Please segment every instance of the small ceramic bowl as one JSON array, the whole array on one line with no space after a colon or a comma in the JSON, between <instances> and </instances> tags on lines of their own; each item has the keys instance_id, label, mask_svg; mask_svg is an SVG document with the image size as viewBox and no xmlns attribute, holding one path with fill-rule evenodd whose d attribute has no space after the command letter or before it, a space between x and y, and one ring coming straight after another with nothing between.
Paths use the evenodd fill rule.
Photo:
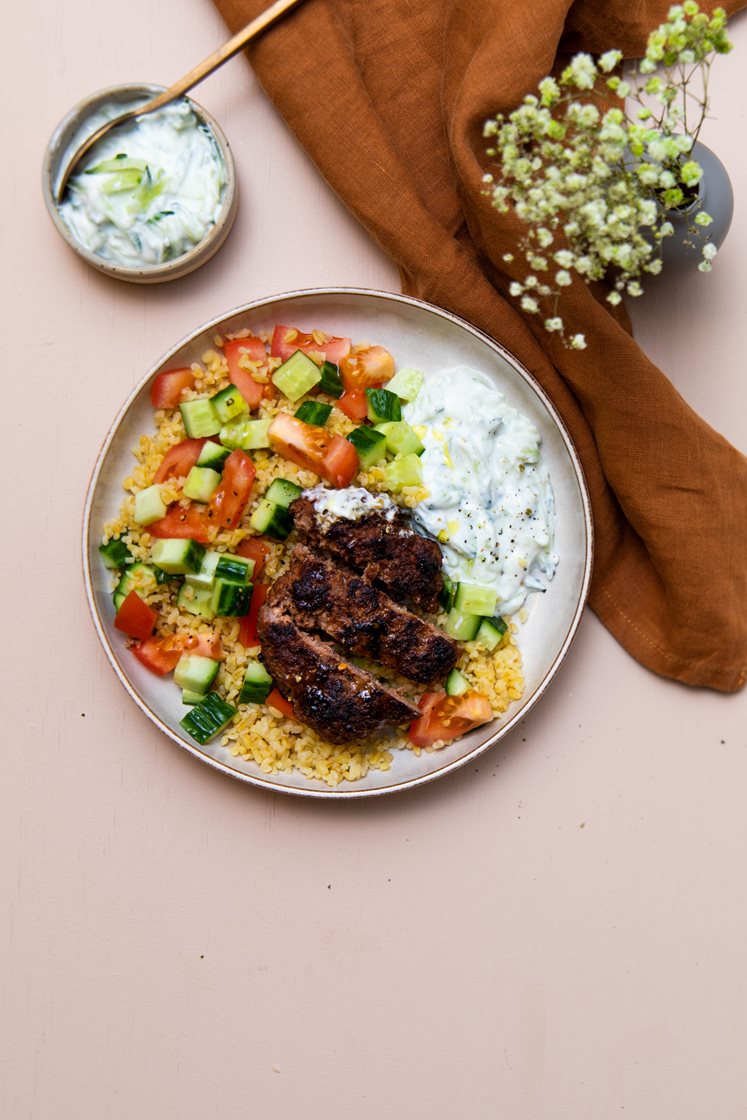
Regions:
<instances>
[{"instance_id":1,"label":"small ceramic bowl","mask_svg":"<svg viewBox=\"0 0 747 1120\"><path fill-rule=\"evenodd\" d=\"M214 138L226 168L226 180L220 212L216 221L202 241L187 252L166 262L138 267L128 267L107 260L93 253L76 239L62 217L55 199L57 185L69 152L86 133L85 123L106 105L131 103L141 97L146 100L161 92L165 87L144 83L107 88L92 95L75 105L56 128L46 150L43 165L43 190L45 202L52 221L69 246L84 260L99 271L118 279L141 284L157 283L179 278L193 271L212 257L224 242L233 224L238 206L238 187L234 160L226 137L213 117L203 108L190 99L186 99L199 121L208 127Z\"/></svg>"}]
</instances>

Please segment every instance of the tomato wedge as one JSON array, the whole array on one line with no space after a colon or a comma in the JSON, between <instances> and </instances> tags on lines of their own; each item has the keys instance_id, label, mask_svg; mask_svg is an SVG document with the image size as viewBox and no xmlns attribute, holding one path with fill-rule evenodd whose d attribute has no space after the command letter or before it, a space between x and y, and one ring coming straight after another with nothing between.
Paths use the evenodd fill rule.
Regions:
<instances>
[{"instance_id":1,"label":"tomato wedge","mask_svg":"<svg viewBox=\"0 0 747 1120\"><path fill-rule=\"evenodd\" d=\"M271 383L264 384L255 380L249 371L242 367L241 360L245 358L252 362L266 363L267 355L263 341L253 335L245 338L225 341L223 349L228 366L229 378L241 394L251 411L256 410L264 396L270 395L267 390L272 388Z\"/></svg>"},{"instance_id":2,"label":"tomato wedge","mask_svg":"<svg viewBox=\"0 0 747 1120\"><path fill-rule=\"evenodd\" d=\"M267 597L269 585L260 581L254 583L248 614L240 618L238 639L243 646L250 648L259 644L259 639L257 631L257 620L258 614Z\"/></svg>"},{"instance_id":3,"label":"tomato wedge","mask_svg":"<svg viewBox=\"0 0 747 1120\"><path fill-rule=\"evenodd\" d=\"M252 580L256 581L260 575L265 562L272 550L272 546L257 536L246 539L237 546L236 553L242 557L250 559L254 561L254 566L252 574Z\"/></svg>"},{"instance_id":4,"label":"tomato wedge","mask_svg":"<svg viewBox=\"0 0 747 1120\"><path fill-rule=\"evenodd\" d=\"M116 628L131 638L146 639L151 635L158 617L156 612L133 590L126 596L117 612L114 622Z\"/></svg>"},{"instance_id":5,"label":"tomato wedge","mask_svg":"<svg viewBox=\"0 0 747 1120\"><path fill-rule=\"evenodd\" d=\"M167 538L190 539L202 544L210 544L213 538L213 534L203 512L192 506L184 507L176 503L168 509L166 516L147 526L147 531L156 538Z\"/></svg>"},{"instance_id":6,"label":"tomato wedge","mask_svg":"<svg viewBox=\"0 0 747 1120\"><path fill-rule=\"evenodd\" d=\"M235 528L250 496L256 473L256 469L250 457L238 448L228 456L224 464L221 481L211 495L206 507L205 516L210 524L226 528Z\"/></svg>"},{"instance_id":7,"label":"tomato wedge","mask_svg":"<svg viewBox=\"0 0 747 1120\"><path fill-rule=\"evenodd\" d=\"M351 339L342 337L329 337L320 343L315 340L312 333L305 333L296 328L284 325L277 325L274 330L271 345L271 354L285 361L298 349L308 355L320 355L325 359L331 362L338 363L349 354L351 347Z\"/></svg>"},{"instance_id":8,"label":"tomato wedge","mask_svg":"<svg viewBox=\"0 0 747 1120\"><path fill-rule=\"evenodd\" d=\"M206 633L198 635L177 634L160 637L149 637L132 646L132 651L145 667L157 675L162 676L174 670L180 658L185 651L217 660L224 658L221 640L216 633Z\"/></svg>"},{"instance_id":9,"label":"tomato wedge","mask_svg":"<svg viewBox=\"0 0 747 1120\"><path fill-rule=\"evenodd\" d=\"M285 699L277 688L273 688L269 694L266 701L267 706L271 707L285 717L296 720L298 719L290 702Z\"/></svg>"},{"instance_id":10,"label":"tomato wedge","mask_svg":"<svg viewBox=\"0 0 747 1120\"><path fill-rule=\"evenodd\" d=\"M164 456L154 476L154 483L160 483L172 478L185 477L195 464L205 442L205 438L186 439L171 447Z\"/></svg>"},{"instance_id":11,"label":"tomato wedge","mask_svg":"<svg viewBox=\"0 0 747 1120\"><path fill-rule=\"evenodd\" d=\"M340 398L335 401L336 407L340 408L351 421L359 423L366 419L367 415L367 398L364 389L346 389Z\"/></svg>"},{"instance_id":12,"label":"tomato wedge","mask_svg":"<svg viewBox=\"0 0 747 1120\"><path fill-rule=\"evenodd\" d=\"M409 737L414 745L421 747L431 746L435 741L450 741L493 719L493 715L489 700L474 690L470 690L458 696L449 696L444 693L425 693L421 698L419 704L422 715L410 724Z\"/></svg>"},{"instance_id":13,"label":"tomato wedge","mask_svg":"<svg viewBox=\"0 0 747 1120\"><path fill-rule=\"evenodd\" d=\"M268 433L272 448L285 458L317 474L331 485L338 488L348 486L358 470L358 456L352 443L342 437L325 429L309 425L283 412L275 417L269 426Z\"/></svg>"},{"instance_id":14,"label":"tomato wedge","mask_svg":"<svg viewBox=\"0 0 747 1120\"><path fill-rule=\"evenodd\" d=\"M192 369L180 368L161 372L155 377L150 390L150 399L153 407L158 409L175 408L179 405L183 390L194 388L195 374Z\"/></svg>"},{"instance_id":15,"label":"tomato wedge","mask_svg":"<svg viewBox=\"0 0 747 1120\"><path fill-rule=\"evenodd\" d=\"M380 346L372 346L360 350L341 359L340 364L340 371L343 383L346 389L363 389L382 385L389 381L394 375L395 370L392 355L384 348Z\"/></svg>"}]
</instances>

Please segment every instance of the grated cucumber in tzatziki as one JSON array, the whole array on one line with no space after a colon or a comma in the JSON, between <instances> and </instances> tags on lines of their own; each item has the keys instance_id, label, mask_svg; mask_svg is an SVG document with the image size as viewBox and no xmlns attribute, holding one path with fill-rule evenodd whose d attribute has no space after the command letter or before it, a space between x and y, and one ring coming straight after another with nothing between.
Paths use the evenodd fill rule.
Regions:
<instances>
[{"instance_id":1,"label":"grated cucumber in tzatziki","mask_svg":"<svg viewBox=\"0 0 747 1120\"><path fill-rule=\"evenodd\" d=\"M75 238L89 251L115 264L131 268L150 267L181 256L201 242L217 220L227 180L225 164L215 139L208 127L199 121L187 101L181 100L111 131L93 149L69 183L67 194L58 210ZM87 122L87 134L109 119L142 102L108 106Z\"/></svg>"},{"instance_id":2,"label":"grated cucumber in tzatziki","mask_svg":"<svg viewBox=\"0 0 747 1120\"><path fill-rule=\"evenodd\" d=\"M416 398L403 409L404 418L414 428L425 448L421 457L423 485L428 494L411 512L415 526L441 543L446 573L453 580L492 589L497 593L496 614L510 615L522 606L530 590L544 590L554 574L559 559L553 552L555 517L554 499L548 469L541 456L539 432L534 424L510 404L485 373L466 367L455 367L429 376Z\"/></svg>"}]
</instances>

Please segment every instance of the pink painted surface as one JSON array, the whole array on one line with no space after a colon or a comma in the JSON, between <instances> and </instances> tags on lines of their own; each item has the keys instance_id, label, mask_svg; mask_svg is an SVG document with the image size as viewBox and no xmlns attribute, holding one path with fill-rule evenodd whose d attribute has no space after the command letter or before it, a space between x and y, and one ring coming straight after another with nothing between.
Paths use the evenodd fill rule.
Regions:
<instances>
[{"instance_id":1,"label":"pink painted surface","mask_svg":"<svg viewBox=\"0 0 747 1120\"><path fill-rule=\"evenodd\" d=\"M0 954L0 1115L11 1120L307 1118L311 1120L453 1120L599 1120L620 1115L642 1120L742 1120L747 1110L746 900L743 867L747 828L747 694L729 697L687 690L649 675L620 650L591 614L548 696L509 741L472 768L414 794L365 804L315 804L266 795L213 774L163 739L128 701L97 644L79 577L79 521L88 475L107 427L127 392L164 350L194 326L244 301L288 288L344 284L397 289L396 271L336 202L258 89L246 64L237 59L196 94L223 124L235 151L242 192L240 215L226 248L200 272L171 286L141 290L98 276L69 253L45 214L37 177L46 139L69 105L95 88L130 79L170 81L223 39L225 30L209 4L130 0L128 6L31 3L14 7L5 76L3 238L5 524L27 528L22 548L5 531L2 564L5 609ZM691 403L740 447L747 446L744 307L747 170L741 97L747 52L747 21L733 24L737 50L714 70L713 108L702 138L724 158L734 184L738 212L713 274L661 284L634 309L638 337Z\"/></svg>"}]
</instances>

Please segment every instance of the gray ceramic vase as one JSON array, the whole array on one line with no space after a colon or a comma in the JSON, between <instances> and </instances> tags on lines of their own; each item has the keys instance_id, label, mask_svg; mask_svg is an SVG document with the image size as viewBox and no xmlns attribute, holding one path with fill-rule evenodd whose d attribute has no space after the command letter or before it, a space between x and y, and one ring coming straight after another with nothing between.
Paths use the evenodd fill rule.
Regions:
<instances>
[{"instance_id":1,"label":"gray ceramic vase","mask_svg":"<svg viewBox=\"0 0 747 1120\"><path fill-rule=\"evenodd\" d=\"M663 239L661 245L664 277L673 270L688 270L696 267L702 259L702 246L710 241L719 248L726 237L732 221L734 202L732 186L726 169L716 155L705 145L698 141L694 144L691 155L703 168L699 197L687 211L670 210L666 212L666 217L674 226L674 234ZM694 224L694 218L700 210L705 210L713 220L709 226L701 227Z\"/></svg>"}]
</instances>

